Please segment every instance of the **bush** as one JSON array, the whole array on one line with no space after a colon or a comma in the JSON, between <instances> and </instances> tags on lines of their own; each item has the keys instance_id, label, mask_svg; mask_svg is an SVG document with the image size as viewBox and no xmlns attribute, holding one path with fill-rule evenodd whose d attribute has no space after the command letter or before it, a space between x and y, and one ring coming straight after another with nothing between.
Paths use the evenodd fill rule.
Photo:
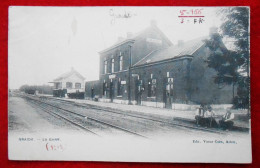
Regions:
<instances>
[{"instance_id":1,"label":"bush","mask_svg":"<svg viewBox=\"0 0 260 168\"><path fill-rule=\"evenodd\" d=\"M36 91L38 91L38 93L43 94L50 94L50 95L52 94L52 90L53 90L51 86L47 85L38 85L40 86L34 85L23 85L18 89L22 92L24 92L28 94L35 94Z\"/></svg>"}]
</instances>

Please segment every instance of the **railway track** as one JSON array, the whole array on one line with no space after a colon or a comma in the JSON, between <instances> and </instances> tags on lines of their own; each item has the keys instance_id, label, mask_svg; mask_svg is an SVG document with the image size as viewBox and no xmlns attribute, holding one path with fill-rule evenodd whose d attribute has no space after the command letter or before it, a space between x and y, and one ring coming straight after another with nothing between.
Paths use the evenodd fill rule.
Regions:
<instances>
[{"instance_id":1,"label":"railway track","mask_svg":"<svg viewBox=\"0 0 260 168\"><path fill-rule=\"evenodd\" d=\"M72 101L66 100L58 99L51 97L50 98L50 99L61 102L65 102L74 105L76 105L80 107L89 109L93 109L105 112L110 112L105 114L108 115L111 113L119 115L125 115L130 117L142 119L151 121L160 123L165 124L172 126L184 128L191 129L193 130L207 132L221 134L226 134L226 132L218 130L218 129L211 128L207 128L195 126L190 124L185 124L174 121L168 121L156 118L152 118L147 116L141 115L143 116L139 115L126 113L118 110L116 112L113 108L113 110L107 109L102 108L91 105L80 104Z\"/></svg>"},{"instance_id":2,"label":"railway track","mask_svg":"<svg viewBox=\"0 0 260 168\"><path fill-rule=\"evenodd\" d=\"M98 134L92 131L81 124L81 123L68 118L63 115L59 114L48 108L47 109L46 105L48 106L59 110L81 118L81 120L91 121L108 126L121 131L140 137L145 138L149 138L145 136L128 129L124 128L108 122L92 117L91 117L77 113L73 111L66 109L60 107L43 101L37 99L30 96L24 96L27 98L36 102L38 102L37 105L44 109L45 109L45 111L54 116L57 117L57 116L67 121L76 126L88 131L88 132L92 132L91 133L99 136ZM45 106L43 106L44 104Z\"/></svg>"},{"instance_id":3,"label":"railway track","mask_svg":"<svg viewBox=\"0 0 260 168\"><path fill-rule=\"evenodd\" d=\"M61 115L43 106L38 103L32 102L33 103L49 114L57 118L62 119L68 122L73 125L82 129L95 135L99 136L101 136L96 133L92 131L78 122L76 121L72 121L74 120L70 119L67 117Z\"/></svg>"},{"instance_id":4,"label":"railway track","mask_svg":"<svg viewBox=\"0 0 260 168\"><path fill-rule=\"evenodd\" d=\"M64 102L67 104L70 104L85 108L98 110L100 111L104 111L112 113L130 116L137 118L145 119L157 122L164 123L172 124L173 125L187 128L196 130L200 130L205 132L209 132L222 134L226 134L226 132L217 128L206 128L195 125L195 122L190 121L182 118L176 117L175 117L172 119L178 122L168 121L168 122L165 120L164 119L152 118L150 116L128 113L124 111L116 109L106 109L99 107L95 105L85 104L79 103L69 100L65 100L52 97L49 97L49 99L51 99L55 101ZM237 126L233 126L232 132L249 132L249 128L246 128ZM187 124L183 124L183 122L185 123L189 123Z\"/></svg>"},{"instance_id":5,"label":"railway track","mask_svg":"<svg viewBox=\"0 0 260 168\"><path fill-rule=\"evenodd\" d=\"M77 103L72 101L59 99L53 98L51 96L51 99L56 100L62 102L70 103L71 104L86 108L91 109L93 109L101 111L108 112L116 114L129 116L131 117L143 119L152 121L157 122L174 126L182 127L199 131L203 131L208 132L222 134L227 134L223 131L218 131L220 130L216 129L210 128L212 129L206 128L195 126L189 125L171 121L171 122L163 120L157 118L153 118L146 116L142 116L134 114L131 114L119 111L118 109L118 111L107 109L102 108L91 105L85 105Z\"/></svg>"}]
</instances>

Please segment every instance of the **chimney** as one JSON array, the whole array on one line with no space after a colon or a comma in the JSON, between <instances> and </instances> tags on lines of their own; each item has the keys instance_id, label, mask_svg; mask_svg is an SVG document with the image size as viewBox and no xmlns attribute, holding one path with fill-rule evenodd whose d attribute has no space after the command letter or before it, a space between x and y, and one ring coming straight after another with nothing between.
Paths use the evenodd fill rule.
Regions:
<instances>
[{"instance_id":1,"label":"chimney","mask_svg":"<svg viewBox=\"0 0 260 168\"><path fill-rule=\"evenodd\" d=\"M155 20L151 20L150 23L151 26L153 27L157 27L157 21Z\"/></svg>"},{"instance_id":2,"label":"chimney","mask_svg":"<svg viewBox=\"0 0 260 168\"><path fill-rule=\"evenodd\" d=\"M184 44L183 40L178 40L178 45L177 43L178 47L184 46L182 45Z\"/></svg>"},{"instance_id":3,"label":"chimney","mask_svg":"<svg viewBox=\"0 0 260 168\"><path fill-rule=\"evenodd\" d=\"M127 32L127 38L132 38L133 36L132 32Z\"/></svg>"},{"instance_id":4,"label":"chimney","mask_svg":"<svg viewBox=\"0 0 260 168\"><path fill-rule=\"evenodd\" d=\"M213 35L218 33L218 28L214 26L210 28L209 32L209 36L212 37Z\"/></svg>"}]
</instances>

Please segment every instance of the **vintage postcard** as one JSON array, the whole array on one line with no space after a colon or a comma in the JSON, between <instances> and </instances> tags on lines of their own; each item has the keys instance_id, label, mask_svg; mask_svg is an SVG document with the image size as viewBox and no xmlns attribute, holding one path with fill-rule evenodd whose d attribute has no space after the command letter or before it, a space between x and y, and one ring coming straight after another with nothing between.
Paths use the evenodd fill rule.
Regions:
<instances>
[{"instance_id":1,"label":"vintage postcard","mask_svg":"<svg viewBox=\"0 0 260 168\"><path fill-rule=\"evenodd\" d=\"M158 162L251 163L252 159L251 151L250 72L250 7L244 7L90 7L51 7L9 6L8 43L8 95L8 152L10 160L62 160L85 161L140 162Z\"/></svg>"}]
</instances>

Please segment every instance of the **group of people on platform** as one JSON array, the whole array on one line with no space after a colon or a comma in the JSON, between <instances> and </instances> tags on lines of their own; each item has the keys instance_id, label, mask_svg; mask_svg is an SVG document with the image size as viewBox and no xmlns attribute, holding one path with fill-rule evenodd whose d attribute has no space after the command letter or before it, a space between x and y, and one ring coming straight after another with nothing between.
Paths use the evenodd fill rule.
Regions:
<instances>
[{"instance_id":1,"label":"group of people on platform","mask_svg":"<svg viewBox=\"0 0 260 168\"><path fill-rule=\"evenodd\" d=\"M197 110L195 115L196 123L196 124L200 126L211 127L219 127L224 129L225 130L231 129L234 123L233 121L234 117L234 113L230 113L232 112L229 110L222 116L221 121L220 119L218 123L216 119L217 117L217 116L210 105L205 105L201 104L199 108Z\"/></svg>"}]
</instances>

